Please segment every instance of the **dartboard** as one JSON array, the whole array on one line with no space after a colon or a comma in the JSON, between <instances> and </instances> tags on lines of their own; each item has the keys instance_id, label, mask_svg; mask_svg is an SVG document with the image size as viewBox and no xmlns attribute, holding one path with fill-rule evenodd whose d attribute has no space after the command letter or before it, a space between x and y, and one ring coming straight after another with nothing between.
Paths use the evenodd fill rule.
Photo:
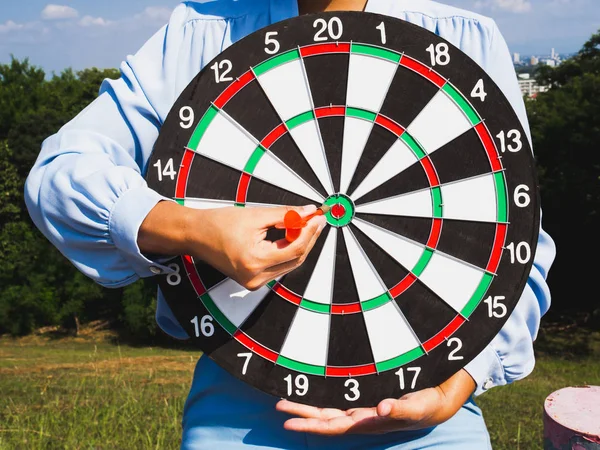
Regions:
<instances>
[{"instance_id":1,"label":"dartboard","mask_svg":"<svg viewBox=\"0 0 600 450\"><path fill-rule=\"evenodd\" d=\"M159 276L159 285L175 317L200 349L228 372L263 392L311 405L346 408L375 405L381 400L442 383L480 353L499 331L520 298L530 271L539 231L539 194L533 156L526 134L506 97L479 65L453 45L425 29L391 17L366 12L339 12L300 16L260 29L224 50L195 77L175 102L161 129L148 165L146 177L151 188L187 207L204 209L268 207L274 205L329 205L326 227L302 266L261 288L250 292L197 257L182 255L168 262L174 273Z\"/></svg>"}]
</instances>

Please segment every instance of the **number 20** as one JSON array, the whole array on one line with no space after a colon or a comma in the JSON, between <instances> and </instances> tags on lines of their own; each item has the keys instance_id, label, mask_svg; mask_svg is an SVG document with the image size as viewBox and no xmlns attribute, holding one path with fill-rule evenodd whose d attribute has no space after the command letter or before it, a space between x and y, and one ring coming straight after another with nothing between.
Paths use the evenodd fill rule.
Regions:
<instances>
[{"instance_id":1,"label":"number 20","mask_svg":"<svg viewBox=\"0 0 600 450\"><path fill-rule=\"evenodd\" d=\"M327 41L327 37L322 35L327 31L330 39L337 40L342 36L343 32L343 25L341 21L338 17L332 17L327 23L323 18L319 18L314 21L313 26L314 28L321 27L317 32L314 37L314 41L317 42Z\"/></svg>"}]
</instances>

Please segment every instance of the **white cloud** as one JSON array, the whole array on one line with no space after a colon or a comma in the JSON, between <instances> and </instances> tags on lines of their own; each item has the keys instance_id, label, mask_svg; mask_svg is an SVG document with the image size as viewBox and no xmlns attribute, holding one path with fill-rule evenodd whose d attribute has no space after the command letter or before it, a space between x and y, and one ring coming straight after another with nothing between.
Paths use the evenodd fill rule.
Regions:
<instances>
[{"instance_id":1,"label":"white cloud","mask_svg":"<svg viewBox=\"0 0 600 450\"><path fill-rule=\"evenodd\" d=\"M166 22L169 20L172 13L172 8L163 7L151 6L146 8L143 12L135 15L134 18L138 20L143 20L143 19L162 22Z\"/></svg>"},{"instance_id":2,"label":"white cloud","mask_svg":"<svg viewBox=\"0 0 600 450\"><path fill-rule=\"evenodd\" d=\"M76 18L80 15L77 10L69 6L52 4L48 4L41 12L41 16L43 20L54 20L71 19Z\"/></svg>"},{"instance_id":3,"label":"white cloud","mask_svg":"<svg viewBox=\"0 0 600 450\"><path fill-rule=\"evenodd\" d=\"M104 27L109 26L113 24L113 22L109 20L107 20L101 17L94 17L87 15L86 15L79 21L79 25L83 27L90 27L95 26Z\"/></svg>"},{"instance_id":4,"label":"white cloud","mask_svg":"<svg viewBox=\"0 0 600 450\"><path fill-rule=\"evenodd\" d=\"M6 33L22 29L25 26L22 24L18 24L11 20L9 20L3 24L0 24L0 33Z\"/></svg>"},{"instance_id":5,"label":"white cloud","mask_svg":"<svg viewBox=\"0 0 600 450\"><path fill-rule=\"evenodd\" d=\"M530 0L479 0L475 2L475 8L490 8L494 10L499 10L497 9L508 11L514 13L524 13L528 12L532 10L532 5Z\"/></svg>"}]
</instances>

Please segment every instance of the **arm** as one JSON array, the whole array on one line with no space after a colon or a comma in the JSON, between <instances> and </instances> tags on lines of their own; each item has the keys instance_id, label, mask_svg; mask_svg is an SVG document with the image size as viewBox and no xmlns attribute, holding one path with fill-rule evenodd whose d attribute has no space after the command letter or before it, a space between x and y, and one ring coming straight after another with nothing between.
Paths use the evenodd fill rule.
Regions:
<instances>
[{"instance_id":1,"label":"arm","mask_svg":"<svg viewBox=\"0 0 600 450\"><path fill-rule=\"evenodd\" d=\"M83 273L105 287L121 287L143 277L173 271L160 263L161 258L151 259L149 255L191 254L207 261L248 288L255 288L293 269L302 262L324 225L323 218L314 218L295 243L264 241L266 229L283 219L286 208L191 211L158 194L147 186L143 175L161 126L178 94L210 59L222 50L227 27L227 20L188 20L190 12L185 4L176 8L169 23L151 38L138 53L121 65L121 79L103 82L99 97L55 135L45 140L40 154L26 181L26 203L33 221L49 240Z\"/></svg>"}]
</instances>

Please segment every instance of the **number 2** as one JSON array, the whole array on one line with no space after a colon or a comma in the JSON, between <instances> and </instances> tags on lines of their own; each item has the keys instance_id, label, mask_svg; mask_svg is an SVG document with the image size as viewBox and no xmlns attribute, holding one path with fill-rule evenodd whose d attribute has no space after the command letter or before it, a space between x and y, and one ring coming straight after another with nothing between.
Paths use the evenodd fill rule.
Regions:
<instances>
[{"instance_id":1,"label":"number 2","mask_svg":"<svg viewBox=\"0 0 600 450\"><path fill-rule=\"evenodd\" d=\"M447 341L447 345L448 347L452 347L452 345L456 344L456 348L455 348L450 352L448 356L448 360L452 361L453 360L460 360L464 359L464 357L456 354L462 349L462 342L459 338L455 337L453 337Z\"/></svg>"}]
</instances>

